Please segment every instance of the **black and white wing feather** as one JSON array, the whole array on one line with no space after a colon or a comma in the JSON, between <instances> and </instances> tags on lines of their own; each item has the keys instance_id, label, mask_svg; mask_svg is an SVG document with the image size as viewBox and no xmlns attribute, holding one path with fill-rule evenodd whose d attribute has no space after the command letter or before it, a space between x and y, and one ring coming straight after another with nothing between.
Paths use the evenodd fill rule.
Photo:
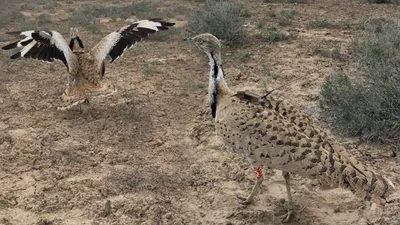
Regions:
<instances>
[{"instance_id":1,"label":"black and white wing feather","mask_svg":"<svg viewBox=\"0 0 400 225\"><path fill-rule=\"evenodd\" d=\"M70 72L76 61L76 57L70 49L68 44L62 36L61 34L55 31L33 31L16 32L11 32L7 34L19 34L24 37L23 39L12 43L1 48L4 50L8 50L16 48L21 48L18 52L10 57L11 59L22 58L20 57L37 59L53 63L54 59L61 60Z\"/></svg>"},{"instance_id":2,"label":"black and white wing feather","mask_svg":"<svg viewBox=\"0 0 400 225\"><path fill-rule=\"evenodd\" d=\"M111 33L104 38L91 50L91 53L96 59L100 70L105 59L112 63L119 57L122 55L125 49L130 48L137 42L139 42L150 34L154 33L160 30L166 30L171 27L176 23L167 22L160 19L150 19L148 20L142 20L134 23L130 25L125 26L120 29L116 31Z\"/></svg>"}]
</instances>

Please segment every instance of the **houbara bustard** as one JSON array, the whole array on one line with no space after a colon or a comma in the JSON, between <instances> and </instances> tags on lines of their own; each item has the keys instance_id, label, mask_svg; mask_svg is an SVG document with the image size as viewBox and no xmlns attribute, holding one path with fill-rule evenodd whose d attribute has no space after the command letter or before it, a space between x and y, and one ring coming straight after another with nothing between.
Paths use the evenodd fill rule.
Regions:
<instances>
[{"instance_id":1,"label":"houbara bustard","mask_svg":"<svg viewBox=\"0 0 400 225\"><path fill-rule=\"evenodd\" d=\"M67 68L69 74L67 86L60 97L62 105L57 108L63 110L84 102L88 102L91 97L97 97L111 94L116 91L113 85L104 85L101 81L105 72L105 61L112 63L122 55L125 49L130 48L137 42L139 42L150 34L160 30L166 30L174 25L175 23L165 21L161 19L150 19L138 21L123 27L111 33L104 38L87 53L85 50L73 51L75 40L83 50L83 44L79 37L75 34L75 30L71 29L72 36L69 45L58 31L37 31L33 30L20 32L9 32L9 34L19 34L25 38L5 46L1 49L8 50L16 48L21 48L18 52L12 55L10 59L25 58L31 58L46 61L51 63L56 59L62 61Z\"/></svg>"},{"instance_id":2,"label":"houbara bustard","mask_svg":"<svg viewBox=\"0 0 400 225\"><path fill-rule=\"evenodd\" d=\"M257 179L252 191L247 198L242 199L242 204L251 202L256 191L262 182L263 178L261 169L262 165L282 171L286 185L288 199L287 212L283 217L282 222L289 222L294 213L290 185L290 172L306 177L316 179L323 183L348 189L365 200L379 204L385 203L390 191L395 188L392 182L372 169L364 165L353 157L333 138L314 125L310 119L294 107L267 96L263 104L259 104L260 97L246 91L233 92L225 83L221 54L221 42L214 36L207 33L184 39L192 41L208 56L210 68L209 81L209 94L211 113L214 120L217 133L222 139L225 145L230 148L236 153L248 159L256 169Z\"/></svg>"}]
</instances>

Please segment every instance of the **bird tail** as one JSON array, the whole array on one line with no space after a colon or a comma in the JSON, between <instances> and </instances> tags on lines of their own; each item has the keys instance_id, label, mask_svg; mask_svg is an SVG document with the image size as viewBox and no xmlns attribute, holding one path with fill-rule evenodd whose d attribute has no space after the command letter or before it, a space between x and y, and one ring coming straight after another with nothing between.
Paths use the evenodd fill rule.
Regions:
<instances>
[{"instance_id":1,"label":"bird tail","mask_svg":"<svg viewBox=\"0 0 400 225\"><path fill-rule=\"evenodd\" d=\"M390 192L396 188L391 181L371 168L363 164L345 151L339 144L337 144L328 147L331 149L326 159L325 165L329 165L328 171L324 177L326 181L330 182L331 186L336 184L344 188L350 189L353 192L358 196L368 201L371 201L379 204L383 204L387 202L387 198ZM336 153L336 157L331 156Z\"/></svg>"},{"instance_id":2,"label":"bird tail","mask_svg":"<svg viewBox=\"0 0 400 225\"><path fill-rule=\"evenodd\" d=\"M297 142L291 142L299 147L292 151L293 148L288 149L286 156L280 158L274 163L275 159L271 159L271 163L275 164L276 168L308 177L317 179L332 186L339 186L343 188L351 190L357 196L368 201L374 202L378 204L382 204L386 203L390 192L395 189L393 183L388 179L371 168L367 167L344 151L343 147L336 143L332 144L325 139L311 140L304 135L300 135Z\"/></svg>"},{"instance_id":3,"label":"bird tail","mask_svg":"<svg viewBox=\"0 0 400 225\"><path fill-rule=\"evenodd\" d=\"M321 165L326 167L328 170L321 174L325 181L332 186L340 186L349 189L359 196L366 200L378 203L385 203L389 192L395 188L391 181L371 168L366 166L349 154L343 146L329 134L316 126L311 119L300 111L283 101L276 100L271 97L269 99L270 107L286 117L289 121L297 126L299 130L307 136L310 142L314 142L316 147L320 145L324 148L320 157L321 161ZM319 155L319 150L315 152Z\"/></svg>"}]
</instances>

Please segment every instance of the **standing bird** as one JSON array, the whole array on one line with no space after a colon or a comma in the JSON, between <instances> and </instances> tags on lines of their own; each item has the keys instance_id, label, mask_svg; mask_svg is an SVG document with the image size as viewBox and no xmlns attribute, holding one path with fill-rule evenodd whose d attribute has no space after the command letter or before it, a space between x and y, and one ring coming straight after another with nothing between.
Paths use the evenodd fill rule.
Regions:
<instances>
[{"instance_id":1,"label":"standing bird","mask_svg":"<svg viewBox=\"0 0 400 225\"><path fill-rule=\"evenodd\" d=\"M210 71L209 80L209 94L211 114L214 120L217 133L222 139L225 145L231 148L235 152L248 159L256 169L257 179L252 192L248 197L243 199L243 203L251 202L257 189L261 185L263 178L261 170L262 165L282 171L285 181L288 199L288 211L283 217L282 222L289 222L294 213L290 185L290 172L306 177L316 179L324 183L349 189L358 196L368 201L384 204L389 193L394 187L391 181L364 165L348 154L338 142L313 124L304 114L294 108L269 97L264 100L263 104L259 104L260 97L247 91L241 91L235 92L230 89L225 82L221 56L221 43L215 36L205 33L184 40L193 41L209 58Z\"/></svg>"},{"instance_id":2,"label":"standing bird","mask_svg":"<svg viewBox=\"0 0 400 225\"><path fill-rule=\"evenodd\" d=\"M88 102L91 97L97 97L107 95L116 92L115 87L104 85L101 81L105 72L105 61L112 63L122 55L125 49L130 48L137 42L139 42L150 34L160 30L166 30L174 25L174 23L164 21L160 19L150 19L139 21L121 28L111 33L105 37L95 46L89 52L81 51L73 51L75 40L83 50L83 45L81 40L76 34L76 30L71 28L71 39L69 45L58 31L35 31L11 32L8 34L14 34L18 33L24 37L23 39L12 43L1 48L4 50L9 50L20 47L21 49L16 53L10 57L11 59L24 58L31 58L46 61L51 63L56 59L62 61L67 68L69 74L67 86L60 97L62 105L57 108L63 110L84 102Z\"/></svg>"}]
</instances>

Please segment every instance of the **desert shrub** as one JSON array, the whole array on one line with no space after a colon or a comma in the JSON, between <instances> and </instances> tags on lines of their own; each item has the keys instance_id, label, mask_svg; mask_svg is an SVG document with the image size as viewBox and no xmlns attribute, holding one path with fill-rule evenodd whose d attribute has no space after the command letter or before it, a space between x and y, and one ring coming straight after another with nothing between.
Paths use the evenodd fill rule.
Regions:
<instances>
[{"instance_id":1,"label":"desert shrub","mask_svg":"<svg viewBox=\"0 0 400 225\"><path fill-rule=\"evenodd\" d=\"M21 7L21 10L31 11L35 11L40 10L40 6L39 5L32 2L29 2L21 4L20 9Z\"/></svg>"},{"instance_id":2,"label":"desert shrub","mask_svg":"<svg viewBox=\"0 0 400 225\"><path fill-rule=\"evenodd\" d=\"M369 31L360 42L355 54L358 59L358 75L355 80L350 80L348 76L342 72L335 72L328 75L321 89L321 101L324 111L332 118L334 128L346 135L359 135L364 138L372 140L381 139L399 139L400 123L400 26L395 24L387 25L383 26L382 31L378 33Z\"/></svg>"},{"instance_id":3,"label":"desert shrub","mask_svg":"<svg viewBox=\"0 0 400 225\"><path fill-rule=\"evenodd\" d=\"M268 35L267 33L266 41L270 43L283 41L287 39L288 38L286 34L281 31L277 30L275 31L269 31Z\"/></svg>"},{"instance_id":4,"label":"desert shrub","mask_svg":"<svg viewBox=\"0 0 400 225\"><path fill-rule=\"evenodd\" d=\"M323 57L330 58L337 60L341 60L342 58L341 47L341 43L339 42L335 42L327 45L323 43L318 43L312 46L312 52L314 55L318 55Z\"/></svg>"},{"instance_id":5,"label":"desert shrub","mask_svg":"<svg viewBox=\"0 0 400 225\"><path fill-rule=\"evenodd\" d=\"M334 59L341 59L342 55L341 52L341 46L342 45L339 44L335 45L331 52L331 57Z\"/></svg>"},{"instance_id":6,"label":"desert shrub","mask_svg":"<svg viewBox=\"0 0 400 225\"><path fill-rule=\"evenodd\" d=\"M294 19L295 15L299 14L298 13L296 10L290 9L282 9L279 14L278 17L278 24L282 26L287 26L292 24L292 20Z\"/></svg>"},{"instance_id":7,"label":"desert shrub","mask_svg":"<svg viewBox=\"0 0 400 225\"><path fill-rule=\"evenodd\" d=\"M326 28L328 29L337 27L335 25L330 23L330 22L325 19L321 19L320 17L316 17L316 18L305 26L308 28L313 28L311 29L320 28Z\"/></svg>"},{"instance_id":8,"label":"desert shrub","mask_svg":"<svg viewBox=\"0 0 400 225\"><path fill-rule=\"evenodd\" d=\"M383 17L372 17L374 18L367 19L363 24L362 28L368 32L373 33L380 33L388 26L392 26L396 23L394 21Z\"/></svg>"},{"instance_id":9,"label":"desert shrub","mask_svg":"<svg viewBox=\"0 0 400 225\"><path fill-rule=\"evenodd\" d=\"M63 6L59 3L54 1L49 1L47 2L46 2L43 8L43 9L48 10L52 12L54 12L58 9L56 8L59 8Z\"/></svg>"},{"instance_id":10,"label":"desert shrub","mask_svg":"<svg viewBox=\"0 0 400 225\"><path fill-rule=\"evenodd\" d=\"M51 23L51 15L44 13L40 14L38 17L38 21L39 25L45 25Z\"/></svg>"},{"instance_id":11,"label":"desert shrub","mask_svg":"<svg viewBox=\"0 0 400 225\"><path fill-rule=\"evenodd\" d=\"M73 24L77 24L83 26L88 26L92 24L97 22L96 18L89 14L86 14L82 12L76 12L75 14L74 12L70 18L70 20Z\"/></svg>"},{"instance_id":12,"label":"desert shrub","mask_svg":"<svg viewBox=\"0 0 400 225\"><path fill-rule=\"evenodd\" d=\"M244 17L249 16L249 11L243 5L236 3L221 1L209 0L205 0L205 6L202 8L194 10L191 15L189 21L189 25L192 31L196 33L202 33L207 32L212 34L216 36L220 39L225 42L226 45L233 46L237 46L241 44L245 38L245 34L243 26L244 24Z\"/></svg>"},{"instance_id":13,"label":"desert shrub","mask_svg":"<svg viewBox=\"0 0 400 225\"><path fill-rule=\"evenodd\" d=\"M10 11L6 13L0 15L0 28L3 27L11 25L16 25L20 26L25 24L29 22L28 21L24 14L23 15L20 11L16 10L17 11Z\"/></svg>"}]
</instances>

